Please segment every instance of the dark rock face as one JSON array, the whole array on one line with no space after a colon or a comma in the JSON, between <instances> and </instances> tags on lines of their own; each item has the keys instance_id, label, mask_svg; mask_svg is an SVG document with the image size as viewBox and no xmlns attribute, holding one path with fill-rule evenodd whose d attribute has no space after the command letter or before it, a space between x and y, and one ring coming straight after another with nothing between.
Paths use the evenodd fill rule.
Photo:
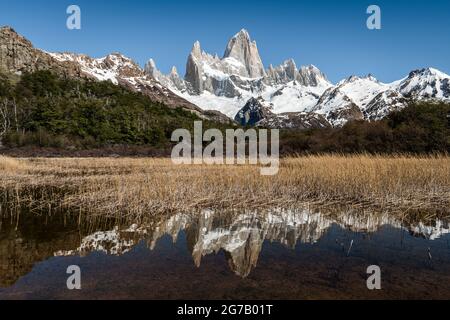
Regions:
<instances>
[{"instance_id":1,"label":"dark rock face","mask_svg":"<svg viewBox=\"0 0 450 320\"><path fill-rule=\"evenodd\" d=\"M424 68L426 69L415 70L410 73L408 77L401 82L399 86L399 90L405 97L415 99L431 99L450 100L450 80L447 75L433 68Z\"/></svg>"},{"instance_id":2,"label":"dark rock face","mask_svg":"<svg viewBox=\"0 0 450 320\"><path fill-rule=\"evenodd\" d=\"M312 113L291 112L285 113L277 114L273 117L265 119L259 122L258 126L273 129L288 129L303 130L315 128L328 128L332 126L323 115Z\"/></svg>"},{"instance_id":3,"label":"dark rock face","mask_svg":"<svg viewBox=\"0 0 450 320\"><path fill-rule=\"evenodd\" d=\"M365 112L365 118L371 121L378 120L382 119L388 114L393 111L400 110L407 106L409 100L402 95L398 91L392 90L388 90L380 93L367 105Z\"/></svg>"},{"instance_id":4,"label":"dark rock face","mask_svg":"<svg viewBox=\"0 0 450 320\"><path fill-rule=\"evenodd\" d=\"M364 119L364 116L360 109L356 104L352 103L351 103L342 108L338 108L329 112L327 119L328 119L332 122L342 120L340 119L345 119L345 121L362 120Z\"/></svg>"},{"instance_id":5,"label":"dark rock face","mask_svg":"<svg viewBox=\"0 0 450 320\"><path fill-rule=\"evenodd\" d=\"M450 79L444 79L441 84L441 90L445 98L450 99Z\"/></svg>"},{"instance_id":6,"label":"dark rock face","mask_svg":"<svg viewBox=\"0 0 450 320\"><path fill-rule=\"evenodd\" d=\"M252 126L256 125L261 121L265 119L274 117L276 115L271 111L271 107L260 98L256 99L257 98L251 98L241 110L237 114L235 117L235 121L242 125L247 126Z\"/></svg>"},{"instance_id":7,"label":"dark rock face","mask_svg":"<svg viewBox=\"0 0 450 320\"><path fill-rule=\"evenodd\" d=\"M301 130L305 129L330 127L330 124L325 117L319 114L311 113L293 112L276 114L271 111L272 110L271 105L266 102L261 98L251 98L243 108L238 113L235 118L235 121L242 125L263 127L271 129L297 129Z\"/></svg>"},{"instance_id":8,"label":"dark rock face","mask_svg":"<svg viewBox=\"0 0 450 320\"><path fill-rule=\"evenodd\" d=\"M202 77L202 70L193 54L191 53L188 58L188 60L186 66L186 73L185 80L189 83L189 87L191 90L193 94L201 94L203 90Z\"/></svg>"}]
</instances>

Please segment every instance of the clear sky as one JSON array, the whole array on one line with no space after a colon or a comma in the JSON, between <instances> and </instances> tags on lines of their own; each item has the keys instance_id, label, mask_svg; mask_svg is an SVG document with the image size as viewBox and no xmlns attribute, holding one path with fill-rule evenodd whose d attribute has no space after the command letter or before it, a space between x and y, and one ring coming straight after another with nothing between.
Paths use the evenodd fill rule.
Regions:
<instances>
[{"instance_id":1,"label":"clear sky","mask_svg":"<svg viewBox=\"0 0 450 320\"><path fill-rule=\"evenodd\" d=\"M340 1L322 0L227 0L217 1L195 0L186 1L168 0L161 1L113 0L0 0L0 25L9 25L29 39L39 48L49 51L70 51L100 57L112 52L120 52L142 65L152 57L163 72L168 72L173 64L184 74L186 60L194 41L199 40L204 50L222 56L228 39L242 28L247 29L253 39L257 41L261 56L265 65L278 65L288 58L294 58L298 65L315 64L334 82L353 74L364 75L371 73L382 81L388 82L402 78L411 70L431 66L450 74L450 1L400 0L344 0ZM66 8L73 3L81 7L82 14L82 29L69 31L66 27ZM366 26L366 9L371 3L381 6L382 30L369 30Z\"/></svg>"}]
</instances>

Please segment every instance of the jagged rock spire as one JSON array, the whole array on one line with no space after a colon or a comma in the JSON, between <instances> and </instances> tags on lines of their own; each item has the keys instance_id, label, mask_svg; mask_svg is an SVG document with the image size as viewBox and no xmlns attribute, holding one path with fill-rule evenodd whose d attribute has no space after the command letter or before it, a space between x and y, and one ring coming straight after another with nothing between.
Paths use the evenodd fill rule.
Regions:
<instances>
[{"instance_id":1,"label":"jagged rock spire","mask_svg":"<svg viewBox=\"0 0 450 320\"><path fill-rule=\"evenodd\" d=\"M156 66L156 65L155 61L151 58L146 64L144 68L145 72L149 75L156 79L158 78L158 72L159 72Z\"/></svg>"},{"instance_id":2,"label":"jagged rock spire","mask_svg":"<svg viewBox=\"0 0 450 320\"><path fill-rule=\"evenodd\" d=\"M256 42L251 40L249 33L244 28L242 30L233 37L232 37L228 43L224 54L224 58L233 58L242 63L245 67L247 71L247 76L253 78L261 77L265 76L265 72L263 64L259 54Z\"/></svg>"},{"instance_id":3,"label":"jagged rock spire","mask_svg":"<svg viewBox=\"0 0 450 320\"><path fill-rule=\"evenodd\" d=\"M202 54L201 45L199 41L196 41L194 44L192 49L191 52L192 55L197 58L200 58Z\"/></svg>"}]
</instances>

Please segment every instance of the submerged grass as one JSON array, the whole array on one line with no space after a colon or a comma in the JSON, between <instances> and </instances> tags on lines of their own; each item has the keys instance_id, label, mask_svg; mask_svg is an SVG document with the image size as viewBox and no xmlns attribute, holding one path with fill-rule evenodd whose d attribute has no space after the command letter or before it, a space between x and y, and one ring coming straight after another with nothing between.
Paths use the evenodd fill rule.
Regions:
<instances>
[{"instance_id":1,"label":"submerged grass","mask_svg":"<svg viewBox=\"0 0 450 320\"><path fill-rule=\"evenodd\" d=\"M176 211L186 211L205 208L247 208L286 207L306 202L329 206L346 205L388 210L402 215L437 216L444 217L450 215L450 158L446 156L426 156L422 157L354 155L350 156L332 155L283 158L281 162L279 173L274 176L261 176L259 166L249 165L230 166L210 165L191 165L177 166L172 164L170 159L146 158L68 158L52 159L44 158L22 159L0 158L0 188L3 197L0 202L7 203L8 208L20 206L38 210L53 208L80 210L87 213L126 217L140 217Z\"/></svg>"}]
</instances>

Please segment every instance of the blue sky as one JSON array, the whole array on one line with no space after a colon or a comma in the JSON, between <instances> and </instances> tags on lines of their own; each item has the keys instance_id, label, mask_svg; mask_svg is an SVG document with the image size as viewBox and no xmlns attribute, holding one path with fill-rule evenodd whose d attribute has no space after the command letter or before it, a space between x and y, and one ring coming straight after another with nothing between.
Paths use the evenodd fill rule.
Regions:
<instances>
[{"instance_id":1,"label":"blue sky","mask_svg":"<svg viewBox=\"0 0 450 320\"><path fill-rule=\"evenodd\" d=\"M398 0L346 1L316 0L285 0L263 1L237 0L215 1L198 0L185 1L167 0L163 1L67 0L0 0L0 24L11 26L33 42L37 47L50 51L67 51L83 53L96 57L118 51L132 58L142 66L149 58L154 58L159 68L167 73L174 64L183 75L186 61L194 41L199 40L205 51L222 55L228 39L242 28L246 28L257 43L265 65L278 65L288 58L294 58L298 65L314 64L322 70L334 83L352 74L360 75L373 74L382 81L389 82L403 77L413 69L430 66L450 74L450 1ZM380 5L382 13L382 30L368 30L366 26L366 8L371 4ZM79 5L82 11L82 29L69 31L66 27L66 8L71 4Z\"/></svg>"}]
</instances>

